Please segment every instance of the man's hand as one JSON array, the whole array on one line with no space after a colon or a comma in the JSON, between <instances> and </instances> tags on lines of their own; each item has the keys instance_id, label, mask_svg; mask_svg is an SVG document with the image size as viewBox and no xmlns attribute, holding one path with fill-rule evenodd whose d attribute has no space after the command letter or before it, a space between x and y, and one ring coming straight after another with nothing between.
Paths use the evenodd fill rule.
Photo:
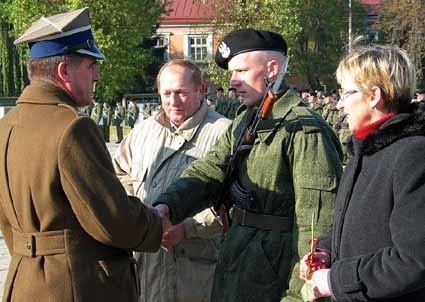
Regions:
<instances>
[{"instance_id":1,"label":"man's hand","mask_svg":"<svg viewBox=\"0 0 425 302\"><path fill-rule=\"evenodd\" d=\"M160 204L154 207L154 208L159 216L160 216L162 222L162 226L163 236L168 230L168 229L172 227L172 224L170 220L170 214L168 206L164 204ZM162 240L161 247L165 249L166 250L168 250L168 248L164 246L164 240Z\"/></svg>"},{"instance_id":2,"label":"man's hand","mask_svg":"<svg viewBox=\"0 0 425 302\"><path fill-rule=\"evenodd\" d=\"M165 232L163 234L162 241L162 245L164 248L169 249L176 245L180 242L185 238L185 232L184 225L185 224L181 223L171 227Z\"/></svg>"}]
</instances>

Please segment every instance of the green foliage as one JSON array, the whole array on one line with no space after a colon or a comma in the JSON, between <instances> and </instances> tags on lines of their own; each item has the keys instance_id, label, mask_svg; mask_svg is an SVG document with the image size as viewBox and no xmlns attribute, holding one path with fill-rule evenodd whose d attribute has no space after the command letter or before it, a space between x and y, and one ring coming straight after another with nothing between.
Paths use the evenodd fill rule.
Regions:
<instances>
[{"instance_id":1,"label":"green foliage","mask_svg":"<svg viewBox=\"0 0 425 302\"><path fill-rule=\"evenodd\" d=\"M231 0L224 3L220 1L216 3L215 8L217 12L217 17L212 23L214 30L219 36L223 36L227 33L235 29L246 28L250 27L278 32L284 36L289 46L292 45L301 28L296 10L299 0ZM229 81L230 73L217 67L215 63L210 63L208 66L207 78L212 82L223 87L229 87Z\"/></svg>"},{"instance_id":2,"label":"green foliage","mask_svg":"<svg viewBox=\"0 0 425 302\"><path fill-rule=\"evenodd\" d=\"M421 0L410 0L408 1L392 0L383 1L379 15L379 21L377 26L384 34L385 43L393 44L405 49L408 53L415 65L419 84L423 84L425 76L425 72L423 67L425 63L425 24L423 21L423 16L425 13L425 3Z\"/></svg>"},{"instance_id":3,"label":"green foliage","mask_svg":"<svg viewBox=\"0 0 425 302\"><path fill-rule=\"evenodd\" d=\"M92 0L6 0L2 7L8 22L14 25L12 33L15 37L22 33L34 21L38 19L43 15L50 15L87 6L90 7L90 15L96 41L99 47L106 56L106 60L100 63L101 80L96 86L95 96L103 101L110 101L124 92L133 85L137 76L143 73L143 69L152 61L150 51L140 47L142 40L154 34L156 22L165 10L165 3L152 0L129 0L125 1L105 0L100 1Z\"/></svg>"},{"instance_id":4,"label":"green foliage","mask_svg":"<svg viewBox=\"0 0 425 302\"><path fill-rule=\"evenodd\" d=\"M335 87L334 72L344 49L344 41L348 41L348 1L332 0L231 0L224 3L220 1L216 4L217 16L213 23L216 33L223 35L234 29L250 27L280 32L288 44L288 54L291 58L288 74L290 80L296 80L298 84L315 88L324 85ZM353 0L353 32L363 32L365 16L365 11L361 4ZM210 64L208 71L208 76L215 83L224 86L229 75L224 71L219 70L214 64Z\"/></svg>"}]
</instances>

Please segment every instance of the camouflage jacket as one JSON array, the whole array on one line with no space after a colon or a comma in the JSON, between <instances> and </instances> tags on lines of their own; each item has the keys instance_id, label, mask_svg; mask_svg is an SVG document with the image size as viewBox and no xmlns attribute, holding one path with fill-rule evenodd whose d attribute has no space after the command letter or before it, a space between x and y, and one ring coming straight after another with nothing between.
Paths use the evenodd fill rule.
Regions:
<instances>
[{"instance_id":1,"label":"camouflage jacket","mask_svg":"<svg viewBox=\"0 0 425 302\"><path fill-rule=\"evenodd\" d=\"M116 106L114 110L114 114L113 125L116 126L121 126L121 125L125 118L125 109L122 105L121 107L117 106Z\"/></svg>"},{"instance_id":2,"label":"camouflage jacket","mask_svg":"<svg viewBox=\"0 0 425 302\"><path fill-rule=\"evenodd\" d=\"M110 126L111 125L113 113L112 108L109 104L104 104L102 111L102 113L103 125L108 126Z\"/></svg>"},{"instance_id":3,"label":"camouflage jacket","mask_svg":"<svg viewBox=\"0 0 425 302\"><path fill-rule=\"evenodd\" d=\"M102 113L102 105L99 103L95 103L97 104L94 104L92 109L91 112L90 116L93 121L98 125L101 119Z\"/></svg>"},{"instance_id":4,"label":"camouflage jacket","mask_svg":"<svg viewBox=\"0 0 425 302\"><path fill-rule=\"evenodd\" d=\"M248 156L240 160L237 164L236 172L239 183L246 189L254 193L257 201L256 212L272 215L283 216L293 220L293 228L285 232L263 230L233 223L222 244L217 265L212 297L212 302L265 301L301 301L300 290L302 283L299 278L298 263L301 257L309 252L311 217L314 212L316 236L331 230L334 204L338 182L342 172L341 161L341 148L336 136L324 120L305 106L300 98L291 89L276 102L270 117L259 124L258 135ZM226 187L224 168L242 128L247 112L243 112L236 117L231 127L212 150L203 158L194 162L183 172L182 176L161 195L154 204L167 203L170 209L173 223L177 223L198 210L208 206L205 201L218 196Z\"/></svg>"}]
</instances>

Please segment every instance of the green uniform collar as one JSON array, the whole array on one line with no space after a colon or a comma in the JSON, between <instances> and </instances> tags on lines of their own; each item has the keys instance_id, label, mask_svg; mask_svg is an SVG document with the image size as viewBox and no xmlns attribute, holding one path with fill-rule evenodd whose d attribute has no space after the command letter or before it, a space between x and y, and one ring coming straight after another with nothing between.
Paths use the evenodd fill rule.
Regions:
<instances>
[{"instance_id":1,"label":"green uniform collar","mask_svg":"<svg viewBox=\"0 0 425 302\"><path fill-rule=\"evenodd\" d=\"M293 90L290 89L281 97L277 100L273 107L273 109L270 115L266 120L262 120L259 124L257 130L258 135L263 132L270 132L275 129L279 126L281 122L292 109L294 107L299 105L302 101Z\"/></svg>"}]
</instances>

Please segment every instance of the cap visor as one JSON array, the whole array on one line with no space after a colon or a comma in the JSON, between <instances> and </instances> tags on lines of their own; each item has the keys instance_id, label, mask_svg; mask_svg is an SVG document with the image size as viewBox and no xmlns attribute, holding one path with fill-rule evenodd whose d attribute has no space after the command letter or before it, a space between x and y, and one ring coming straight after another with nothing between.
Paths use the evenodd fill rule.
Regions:
<instances>
[{"instance_id":1,"label":"cap visor","mask_svg":"<svg viewBox=\"0 0 425 302\"><path fill-rule=\"evenodd\" d=\"M104 54L95 46L92 46L92 47L85 49L81 49L74 51L77 53L84 55L90 56L100 60L104 60L105 58Z\"/></svg>"}]
</instances>

